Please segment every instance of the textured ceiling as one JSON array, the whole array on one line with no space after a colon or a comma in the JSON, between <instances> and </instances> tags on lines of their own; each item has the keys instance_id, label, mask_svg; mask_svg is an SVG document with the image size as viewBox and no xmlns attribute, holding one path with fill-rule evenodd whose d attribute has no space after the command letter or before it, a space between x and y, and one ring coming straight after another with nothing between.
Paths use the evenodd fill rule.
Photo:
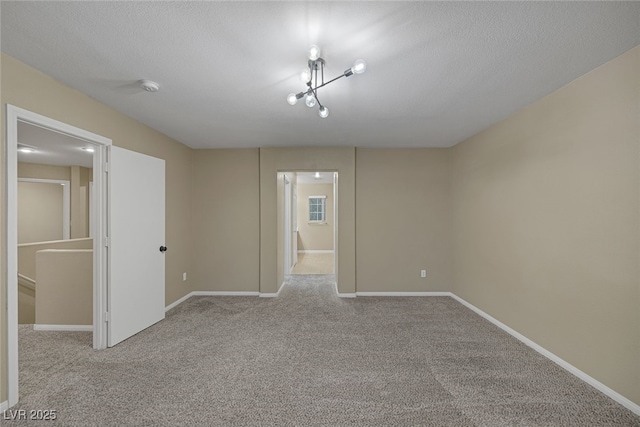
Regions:
<instances>
[{"instance_id":1,"label":"textured ceiling","mask_svg":"<svg viewBox=\"0 0 640 427\"><path fill-rule=\"evenodd\" d=\"M0 2L2 51L194 148L279 146L450 147L640 43L640 2L164 2ZM332 111L328 119L319 119L316 109L286 104L286 94L304 89L298 75L306 64L305 50L313 42L322 46L328 78L341 74L358 57L368 61L367 73L339 80L318 92L321 100ZM159 93L145 93L134 84L141 78L153 79L162 85Z\"/></svg>"}]
</instances>

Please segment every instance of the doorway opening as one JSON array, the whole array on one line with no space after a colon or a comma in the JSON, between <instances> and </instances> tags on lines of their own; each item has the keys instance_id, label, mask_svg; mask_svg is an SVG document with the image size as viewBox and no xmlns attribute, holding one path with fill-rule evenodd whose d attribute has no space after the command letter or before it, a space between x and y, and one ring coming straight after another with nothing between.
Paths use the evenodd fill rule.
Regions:
<instances>
[{"instance_id":1,"label":"doorway opening","mask_svg":"<svg viewBox=\"0 0 640 427\"><path fill-rule=\"evenodd\" d=\"M105 300L107 251L99 242L99 236L106 234L106 183L104 167L107 148L111 144L111 140L32 112L7 104L6 116L7 136L6 176L7 201L6 208L6 233L7 333L8 403L10 408L18 402L18 320L35 322L38 315L36 299L38 282L34 265L36 256L41 261L41 271L68 274L70 269L61 269L59 255L72 255L73 260L65 259L64 262L74 264L78 255L83 258L84 272L88 272L89 289L85 289L84 322L77 330L93 330L93 348L102 348L104 329L100 321ZM51 229L35 231L29 227L21 227L29 218L19 218L19 211L31 211L44 208L28 204L34 200L43 203L42 196L61 209L59 218L51 213ZM19 201L19 175L29 175L23 183L47 185L31 188L23 187ZM65 307L53 308L47 306L42 313L57 315L64 314ZM89 195L89 181L93 181L95 194ZM68 179L54 178L56 174L68 175ZM90 238L90 230L102 230ZM59 304L65 298L51 298ZM52 277L48 273L40 277ZM92 217L93 227L88 223ZM69 185L69 190L60 188ZM43 302L49 298L39 298Z\"/></svg>"},{"instance_id":2,"label":"doorway opening","mask_svg":"<svg viewBox=\"0 0 640 427\"><path fill-rule=\"evenodd\" d=\"M337 211L337 172L329 171L321 171L309 172L284 172L284 203L283 207L284 233L284 275L336 275Z\"/></svg>"},{"instance_id":3,"label":"doorway opening","mask_svg":"<svg viewBox=\"0 0 640 427\"><path fill-rule=\"evenodd\" d=\"M18 135L17 241L18 275L18 324L32 325L35 330L92 330L93 248L89 225L91 214L91 184L93 180L93 154L96 147L89 142L24 122L18 122Z\"/></svg>"}]
</instances>

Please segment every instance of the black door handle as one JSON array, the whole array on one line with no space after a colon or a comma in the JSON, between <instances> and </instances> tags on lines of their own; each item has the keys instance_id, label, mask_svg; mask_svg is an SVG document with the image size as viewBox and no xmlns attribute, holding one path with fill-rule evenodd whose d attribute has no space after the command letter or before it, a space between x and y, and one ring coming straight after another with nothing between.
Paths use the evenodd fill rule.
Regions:
<instances>
[{"instance_id":1,"label":"black door handle","mask_svg":"<svg viewBox=\"0 0 640 427\"><path fill-rule=\"evenodd\" d=\"M160 246L159 250L163 253L167 251L167 247L165 246Z\"/></svg>"}]
</instances>

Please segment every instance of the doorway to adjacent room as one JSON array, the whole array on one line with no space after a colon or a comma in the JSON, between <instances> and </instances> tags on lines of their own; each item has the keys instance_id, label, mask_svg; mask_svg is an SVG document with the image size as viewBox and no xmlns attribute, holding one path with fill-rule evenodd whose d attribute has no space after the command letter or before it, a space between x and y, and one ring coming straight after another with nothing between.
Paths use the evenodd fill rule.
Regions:
<instances>
[{"instance_id":1,"label":"doorway to adjacent room","mask_svg":"<svg viewBox=\"0 0 640 427\"><path fill-rule=\"evenodd\" d=\"M337 199L336 195L337 172L329 171L303 172L284 172L284 228L284 269L285 275L331 275L335 274L336 256L335 248L337 225Z\"/></svg>"}]
</instances>

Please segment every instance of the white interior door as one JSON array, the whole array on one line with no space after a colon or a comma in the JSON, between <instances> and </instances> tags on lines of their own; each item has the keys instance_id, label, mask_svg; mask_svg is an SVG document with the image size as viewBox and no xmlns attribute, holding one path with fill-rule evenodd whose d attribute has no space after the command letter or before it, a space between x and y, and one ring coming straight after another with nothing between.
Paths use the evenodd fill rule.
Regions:
<instances>
[{"instance_id":1,"label":"white interior door","mask_svg":"<svg viewBox=\"0 0 640 427\"><path fill-rule=\"evenodd\" d=\"M111 347L163 319L165 315L165 254L161 249L165 244L165 164L164 160L112 146L109 157L109 207L110 213L109 234L109 260L107 345Z\"/></svg>"}]
</instances>

